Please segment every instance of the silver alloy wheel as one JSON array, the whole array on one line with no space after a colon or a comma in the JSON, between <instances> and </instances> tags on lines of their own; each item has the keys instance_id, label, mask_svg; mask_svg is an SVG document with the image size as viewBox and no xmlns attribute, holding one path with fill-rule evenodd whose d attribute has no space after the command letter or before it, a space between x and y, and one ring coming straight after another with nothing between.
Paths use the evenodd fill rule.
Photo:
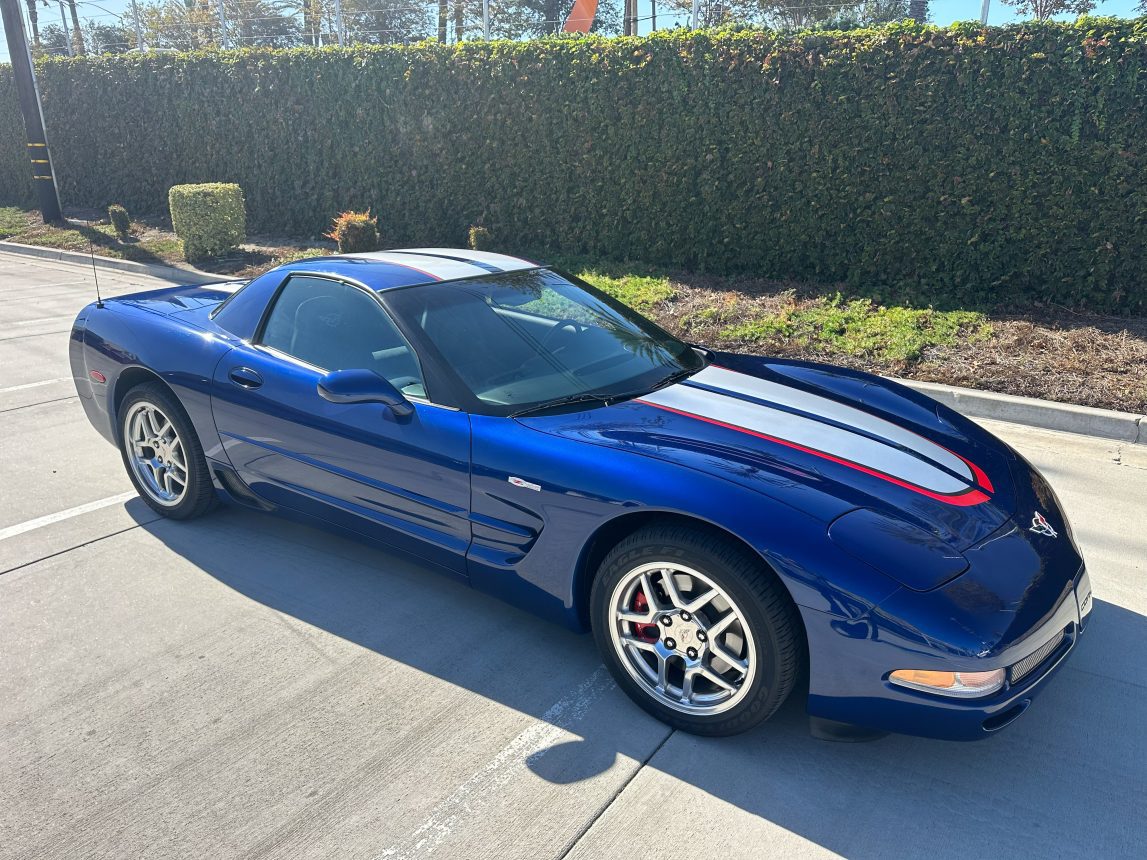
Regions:
<instances>
[{"instance_id":1,"label":"silver alloy wheel","mask_svg":"<svg viewBox=\"0 0 1147 860\"><path fill-rule=\"evenodd\" d=\"M128 447L127 457L133 472L149 497L160 505L171 507L179 504L186 494L188 479L187 457L182 442L174 425L165 413L155 404L145 401L134 404L125 417L123 425L125 443Z\"/></svg>"},{"instance_id":2,"label":"silver alloy wheel","mask_svg":"<svg viewBox=\"0 0 1147 860\"><path fill-rule=\"evenodd\" d=\"M614 618L610 627L612 643L625 668L658 702L678 711L697 716L717 714L733 708L748 691L756 674L755 641L744 614L724 590L700 572L677 563L655 562L639 565L625 574L614 588L609 604Z\"/></svg>"}]
</instances>

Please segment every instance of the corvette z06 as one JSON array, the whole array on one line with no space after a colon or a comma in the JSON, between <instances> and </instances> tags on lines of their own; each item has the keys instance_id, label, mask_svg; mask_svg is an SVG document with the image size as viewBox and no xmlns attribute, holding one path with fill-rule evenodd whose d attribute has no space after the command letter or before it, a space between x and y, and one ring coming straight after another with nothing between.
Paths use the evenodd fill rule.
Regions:
<instances>
[{"instance_id":1,"label":"corvette z06","mask_svg":"<svg viewBox=\"0 0 1147 860\"><path fill-rule=\"evenodd\" d=\"M417 557L426 566L593 636L617 682L640 706L674 727L710 736L741 732L768 718L798 686L817 732L890 731L952 739L983 739L1021 716L1075 645L1089 619L1092 593L1084 564L1055 493L1032 466L992 434L929 398L884 378L825 365L717 352L683 342L587 284L543 265L493 253L428 248L311 259L283 265L251 280L157 290L98 302L80 312L70 336L71 365L83 407L94 426L119 449L134 486L148 506L174 520L201 516L221 500L323 525Z\"/></svg>"}]
</instances>

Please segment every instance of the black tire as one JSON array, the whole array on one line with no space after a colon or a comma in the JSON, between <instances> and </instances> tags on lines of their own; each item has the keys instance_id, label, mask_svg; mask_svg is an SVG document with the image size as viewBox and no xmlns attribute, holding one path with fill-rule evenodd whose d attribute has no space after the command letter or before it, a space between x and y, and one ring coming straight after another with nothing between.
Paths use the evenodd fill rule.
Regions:
<instances>
[{"instance_id":1,"label":"black tire","mask_svg":"<svg viewBox=\"0 0 1147 860\"><path fill-rule=\"evenodd\" d=\"M123 399L117 414L119 443L122 458L129 477L143 501L159 514L172 519L185 520L204 515L215 506L217 498L200 441L186 412L179 401L167 387L157 382L147 382L132 388ZM174 504L165 504L158 499L136 472L132 462L131 446L128 439L127 419L139 404L147 404L159 409L171 422L182 445L187 467L187 481L182 497Z\"/></svg>"},{"instance_id":2,"label":"black tire","mask_svg":"<svg viewBox=\"0 0 1147 860\"><path fill-rule=\"evenodd\" d=\"M699 735L722 736L744 732L772 716L791 693L804 661L803 634L797 611L783 585L761 560L720 535L685 525L668 524L643 528L619 543L603 560L591 590L591 620L594 636L604 661L621 688L643 709L674 728ZM631 675L611 635L614 618L613 596L618 584L639 567L653 562L688 566L711 580L733 600L750 629L756 668L747 692L739 693L740 699L724 712L702 715L688 714L662 703L657 694Z\"/></svg>"}]
</instances>

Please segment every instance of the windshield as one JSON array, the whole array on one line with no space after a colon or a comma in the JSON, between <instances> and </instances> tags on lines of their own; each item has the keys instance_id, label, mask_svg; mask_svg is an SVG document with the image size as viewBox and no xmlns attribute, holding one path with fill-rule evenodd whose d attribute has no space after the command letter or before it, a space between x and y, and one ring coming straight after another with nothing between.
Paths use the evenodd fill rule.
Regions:
<instances>
[{"instance_id":1,"label":"windshield","mask_svg":"<svg viewBox=\"0 0 1147 860\"><path fill-rule=\"evenodd\" d=\"M472 280L425 285L389 291L385 301L408 326L423 334L486 412L505 416L576 398L620 398L641 395L676 375L685 375L704 366L701 357L689 347L635 312L580 281L541 269Z\"/></svg>"}]
</instances>

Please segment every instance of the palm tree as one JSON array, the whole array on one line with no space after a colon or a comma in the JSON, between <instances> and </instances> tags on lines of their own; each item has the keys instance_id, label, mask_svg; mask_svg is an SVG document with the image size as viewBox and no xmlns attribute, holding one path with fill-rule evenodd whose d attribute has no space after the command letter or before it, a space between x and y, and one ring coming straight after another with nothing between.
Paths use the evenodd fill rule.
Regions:
<instances>
[{"instance_id":1,"label":"palm tree","mask_svg":"<svg viewBox=\"0 0 1147 860\"><path fill-rule=\"evenodd\" d=\"M926 22L928 14L928 0L910 0L909 5L909 13L911 18L917 23L922 24Z\"/></svg>"},{"instance_id":2,"label":"palm tree","mask_svg":"<svg viewBox=\"0 0 1147 860\"><path fill-rule=\"evenodd\" d=\"M77 11L76 0L67 0L72 26L72 38L74 53L78 56L84 55L85 51L80 22Z\"/></svg>"},{"instance_id":3,"label":"palm tree","mask_svg":"<svg viewBox=\"0 0 1147 860\"><path fill-rule=\"evenodd\" d=\"M33 49L38 50L40 47L40 38L38 22L38 14L36 8L36 0L26 0L26 4L32 33L33 45Z\"/></svg>"}]
</instances>

